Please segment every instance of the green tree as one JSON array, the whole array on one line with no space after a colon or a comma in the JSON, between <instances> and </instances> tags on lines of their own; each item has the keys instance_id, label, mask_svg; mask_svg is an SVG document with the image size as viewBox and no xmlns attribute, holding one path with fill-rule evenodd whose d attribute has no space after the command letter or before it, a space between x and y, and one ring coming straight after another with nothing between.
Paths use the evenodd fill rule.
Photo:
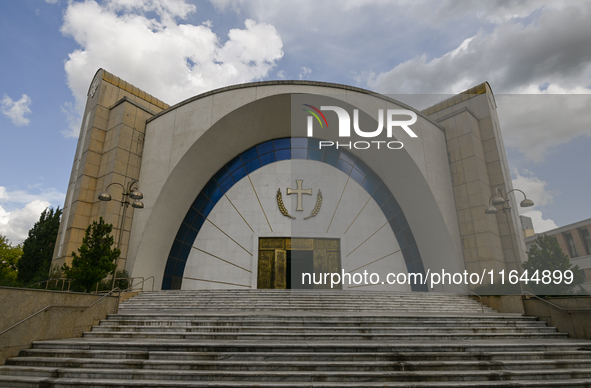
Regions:
<instances>
[{"instance_id":1,"label":"green tree","mask_svg":"<svg viewBox=\"0 0 591 388\"><path fill-rule=\"evenodd\" d=\"M17 265L23 253L21 244L14 246L11 243L4 235L0 235L0 285L12 286L19 285L16 283L18 271Z\"/></svg>"},{"instance_id":2,"label":"green tree","mask_svg":"<svg viewBox=\"0 0 591 388\"><path fill-rule=\"evenodd\" d=\"M45 209L41 215L39 220L28 233L28 237L23 243L23 254L21 259L18 264L18 279L25 284L46 280L49 276L50 267L58 233L62 211L59 207L55 210L51 208Z\"/></svg>"},{"instance_id":3,"label":"green tree","mask_svg":"<svg viewBox=\"0 0 591 388\"><path fill-rule=\"evenodd\" d=\"M64 263L62 269L66 277L75 281L83 291L88 292L92 290L93 286L115 270L116 266L116 260L120 254L120 249L112 247L114 240L111 234L113 226L105 223L101 216L99 222L95 221L86 229L82 244L79 249L79 255L72 251L73 258L71 267Z\"/></svg>"},{"instance_id":4,"label":"green tree","mask_svg":"<svg viewBox=\"0 0 591 388\"><path fill-rule=\"evenodd\" d=\"M539 235L534 241L527 252L528 256L528 260L522 265L523 269L528 271L528 277L531 278L537 270L538 272L539 283L529 281L527 287L531 292L540 295L557 295L572 294L576 287L584 282L583 274L578 266L573 266L568 257L562 250L554 237L543 235ZM564 273L569 270L573 272L573 278L571 284L566 284L564 280ZM550 280L549 284L543 284L543 271L549 271ZM558 278L554 278L554 271L558 270L563 276L561 282L557 282Z\"/></svg>"}]
</instances>

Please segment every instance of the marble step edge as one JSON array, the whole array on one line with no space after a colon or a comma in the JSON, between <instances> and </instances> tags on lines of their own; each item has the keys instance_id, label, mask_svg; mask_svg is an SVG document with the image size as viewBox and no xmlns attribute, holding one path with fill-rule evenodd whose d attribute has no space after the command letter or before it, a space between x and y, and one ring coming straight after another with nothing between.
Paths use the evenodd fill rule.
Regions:
<instances>
[{"instance_id":1,"label":"marble step edge","mask_svg":"<svg viewBox=\"0 0 591 388\"><path fill-rule=\"evenodd\" d=\"M303 315L299 312L296 314L287 314L272 312L265 312L253 314L237 313L224 313L214 312L192 313L191 312L170 312L166 313L158 312L127 313L111 314L106 315L108 320L125 320L130 318L140 320L152 320L159 318L168 320L183 319L205 320L206 319L226 320L239 321L258 320L262 319L280 321L288 320L317 321L346 321L350 320L365 321L374 321L376 320L387 321L399 319L406 320L461 320L465 321L488 320L507 320L530 321L538 321L539 319L533 316L525 316L519 313L475 313L459 315L455 314L448 314L434 313L422 314L418 313L410 314L385 314L380 311L376 311L375 314L365 314Z\"/></svg>"},{"instance_id":2,"label":"marble step edge","mask_svg":"<svg viewBox=\"0 0 591 388\"><path fill-rule=\"evenodd\" d=\"M462 323L464 322L425 323L415 322L415 325L410 325L411 322L403 322L395 324L385 325L382 323L375 325L365 323L351 324L335 324L327 323L323 325L318 323L304 324L295 322L291 324L284 324L272 322L246 322L243 324L227 323L212 324L213 322L175 321L149 321L146 325L144 321L101 321L99 325L92 326L98 328L147 328L202 329L206 330L239 329L257 329L265 328L279 330L279 329L290 330L325 330L329 329L338 331L351 330L402 330L416 328L423 330L427 329L438 330L456 329L463 328L490 329L507 329L512 328L525 329L529 328L533 329L549 327L545 322L541 321L518 323L509 323L505 324L476 322L476 324Z\"/></svg>"},{"instance_id":3,"label":"marble step edge","mask_svg":"<svg viewBox=\"0 0 591 388\"><path fill-rule=\"evenodd\" d=\"M250 338L260 340L271 340L274 338L281 338L285 339L294 338L314 341L318 338L329 340L329 338L342 338L343 340L362 339L371 336L373 340L390 338L398 340L402 339L415 340L426 339L424 340L443 339L465 338L496 339L500 338L507 339L552 338L557 338L568 337L568 333L563 333L555 331L550 333L540 332L526 333L528 332L502 333L486 333L462 332L442 333L438 332L432 333L326 333L276 333L262 332L258 333L240 332L158 332L142 331L144 332L123 331L107 331L103 332L95 331L90 331L83 334L84 337L95 338L125 338L129 337L140 338L152 337L159 338L194 338L205 337L213 339L217 337L227 337L227 339L246 339Z\"/></svg>"},{"instance_id":4,"label":"marble step edge","mask_svg":"<svg viewBox=\"0 0 591 388\"><path fill-rule=\"evenodd\" d=\"M255 381L271 381L271 379L304 379L309 381L313 379L343 381L358 379L362 381L369 378L375 378L385 382L389 379L396 379L404 381L421 381L437 379L461 380L470 379L486 380L491 379L513 380L549 377L569 378L575 375L579 378L587 378L591 383L591 369L548 369L516 370L484 370L432 371L283 371L232 371L221 371L209 370L205 371L183 370L114 369L65 368L43 367L0 366L0 376L13 373L43 377L70 377L74 376L100 378L105 375L111 378L149 379L151 378L180 380L187 379L194 380L200 378L208 380L222 379L251 379Z\"/></svg>"},{"instance_id":5,"label":"marble step edge","mask_svg":"<svg viewBox=\"0 0 591 388\"><path fill-rule=\"evenodd\" d=\"M47 357L15 357L7 359L6 366L43 366L39 364L65 364L46 366L56 368L84 368L88 369L101 368L108 368L123 369L128 368L158 370L187 370L186 367L193 367L189 370L208 367L225 368L247 368L239 370L259 370L264 371L268 368L386 368L401 368L393 371L406 371L429 370L433 368L444 368L448 371L455 370L469 370L465 368L478 368L478 370L526 370L539 368L586 369L591 369L591 359L529 360L496 360L430 361L337 361L329 360L307 361L243 360L239 361L231 360L128 360L94 359L57 358Z\"/></svg>"},{"instance_id":6,"label":"marble step edge","mask_svg":"<svg viewBox=\"0 0 591 388\"><path fill-rule=\"evenodd\" d=\"M428 341L420 342L416 341L392 342L359 341L354 344L345 341L341 342L335 341L296 341L289 343L279 341L262 343L258 341L249 342L245 341L240 342L219 340L215 341L195 341L179 340L175 341L147 339L134 340L90 339L81 338L77 339L34 341L32 347L38 349L63 349L96 350L107 348L111 350L116 350L167 351L186 351L193 352L228 351L240 351L271 352L284 352L288 353L302 351L318 353L343 352L347 351L355 353L360 352L407 352L412 353L429 351L427 352L447 352L451 351L462 352L555 351L572 350L591 351L591 341L561 338L555 341L540 340L531 340L526 343L516 343L512 340L503 342L498 340L490 341Z\"/></svg>"},{"instance_id":7,"label":"marble step edge","mask_svg":"<svg viewBox=\"0 0 591 388\"><path fill-rule=\"evenodd\" d=\"M348 353L297 352L189 352L159 351L96 350L64 349L31 349L22 349L18 357L73 358L79 358L90 359L94 358L124 360L181 360L214 361L217 356L222 360L232 360L232 358L287 358L292 359L299 358L310 360L316 358L327 358L333 360L340 358L354 359L369 358L388 358L384 361L412 361L416 359L427 361L464 360L475 359L483 361L493 360L511 360L517 358L527 360L591 359L591 347L588 351L566 350L562 351L494 352L405 352L391 353L387 352L379 353L366 352Z\"/></svg>"},{"instance_id":8,"label":"marble step edge","mask_svg":"<svg viewBox=\"0 0 591 388\"><path fill-rule=\"evenodd\" d=\"M111 379L81 379L57 378L9 376L0 376L0 380L5 388L44 388L50 386L54 388L88 387L99 388L143 387L148 388L235 388L350 388L372 387L393 388L409 388L408 382L365 382L361 384L357 382L299 382L229 381L225 382L152 380L126 379L121 380ZM542 380L534 379L532 380L520 380L518 384L514 381L479 381L475 382L467 381L439 382L413 382L412 388L466 388L507 387L552 388L591 388L591 379L576 379Z\"/></svg>"},{"instance_id":9,"label":"marble step edge","mask_svg":"<svg viewBox=\"0 0 591 388\"><path fill-rule=\"evenodd\" d=\"M117 333L121 332L130 333L219 333L256 334L304 334L317 335L324 334L331 335L350 334L354 335L363 334L378 334L435 333L443 335L451 333L540 333L550 332L554 334L558 330L554 327L543 326L537 327L475 327L471 326L463 327L403 327L381 328L366 328L362 327L354 328L333 328L329 327L319 328L298 327L250 326L245 327L235 326L142 326L121 325L123 326L93 326L90 332L99 333Z\"/></svg>"}]
</instances>

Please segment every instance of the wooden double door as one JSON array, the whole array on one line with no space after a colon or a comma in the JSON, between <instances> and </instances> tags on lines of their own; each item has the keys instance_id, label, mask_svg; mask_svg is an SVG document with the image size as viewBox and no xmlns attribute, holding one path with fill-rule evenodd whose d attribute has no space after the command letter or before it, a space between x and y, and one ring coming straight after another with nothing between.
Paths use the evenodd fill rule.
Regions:
<instances>
[{"instance_id":1,"label":"wooden double door","mask_svg":"<svg viewBox=\"0 0 591 388\"><path fill-rule=\"evenodd\" d=\"M259 238L258 273L257 288L262 289L330 289L330 275L328 279L328 284L314 284L314 279L318 282L321 276L324 281L324 273L340 273L340 239L296 238ZM302 274L311 274L305 277L302 283ZM341 288L340 284L332 288Z\"/></svg>"}]
</instances>

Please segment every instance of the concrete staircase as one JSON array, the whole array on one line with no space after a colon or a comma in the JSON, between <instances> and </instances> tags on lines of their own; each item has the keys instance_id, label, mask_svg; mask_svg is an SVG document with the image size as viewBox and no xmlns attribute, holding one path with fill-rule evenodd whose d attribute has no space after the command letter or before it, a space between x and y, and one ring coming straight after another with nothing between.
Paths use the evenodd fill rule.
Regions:
<instances>
[{"instance_id":1,"label":"concrete staircase","mask_svg":"<svg viewBox=\"0 0 591 388\"><path fill-rule=\"evenodd\" d=\"M120 304L120 314L110 316L81 338L37 342L0 368L0 387L85 387L89 388L142 387L269 387L287 388L322 387L591 387L591 341L573 340L537 319L513 314L499 314L464 296L429 293L392 294L380 292L340 291L219 290L215 291L176 291L146 292Z\"/></svg>"}]
</instances>

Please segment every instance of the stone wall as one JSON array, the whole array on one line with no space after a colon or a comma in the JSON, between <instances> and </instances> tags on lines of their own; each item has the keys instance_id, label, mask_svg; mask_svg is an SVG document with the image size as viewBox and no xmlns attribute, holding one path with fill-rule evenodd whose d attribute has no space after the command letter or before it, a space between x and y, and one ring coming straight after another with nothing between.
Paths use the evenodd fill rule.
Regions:
<instances>
[{"instance_id":1,"label":"stone wall","mask_svg":"<svg viewBox=\"0 0 591 388\"><path fill-rule=\"evenodd\" d=\"M41 290L23 289L0 287L0 306L2 306L2 312L0 316L0 332L1 332L38 311L48 306L55 306L35 316L5 333L0 335L0 365L4 364L6 358L16 356L21 349L30 347L33 341L81 337L84 332L89 330L93 324L97 324L109 314L117 313L119 298L115 296L106 297L91 308L86 308L101 298L101 295Z\"/></svg>"},{"instance_id":2,"label":"stone wall","mask_svg":"<svg viewBox=\"0 0 591 388\"><path fill-rule=\"evenodd\" d=\"M571 338L587 339L591 339L591 297L580 296L582 297L559 297L547 299L558 308L535 298L528 298L523 300L525 315L536 316L540 319L546 321L548 325L557 327L559 331L568 333Z\"/></svg>"},{"instance_id":3,"label":"stone wall","mask_svg":"<svg viewBox=\"0 0 591 388\"><path fill-rule=\"evenodd\" d=\"M473 299L480 301L485 305L494 309L501 313L516 313L535 317L546 322L550 326L554 326L561 332L568 333L571 338L587 339L591 339L591 297L587 296L573 297L558 297L541 300L534 297L524 297L520 295L504 295L502 296L482 296L482 299L472 295Z\"/></svg>"}]
</instances>

